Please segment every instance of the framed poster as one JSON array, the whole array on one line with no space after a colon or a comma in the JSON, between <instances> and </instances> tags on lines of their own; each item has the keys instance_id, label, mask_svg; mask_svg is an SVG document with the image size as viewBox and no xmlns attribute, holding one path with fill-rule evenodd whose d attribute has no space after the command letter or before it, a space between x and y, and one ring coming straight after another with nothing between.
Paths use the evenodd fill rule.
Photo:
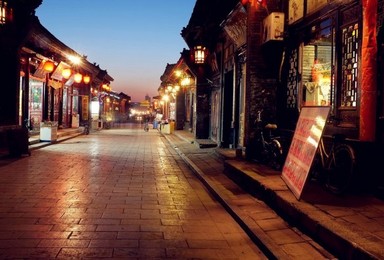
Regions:
<instances>
[{"instance_id":1,"label":"framed poster","mask_svg":"<svg viewBox=\"0 0 384 260\"><path fill-rule=\"evenodd\" d=\"M282 172L282 178L298 200L300 198L306 181L320 140L322 136L327 119L330 110L330 106L310 106L302 108L300 114L289 150Z\"/></svg>"}]
</instances>

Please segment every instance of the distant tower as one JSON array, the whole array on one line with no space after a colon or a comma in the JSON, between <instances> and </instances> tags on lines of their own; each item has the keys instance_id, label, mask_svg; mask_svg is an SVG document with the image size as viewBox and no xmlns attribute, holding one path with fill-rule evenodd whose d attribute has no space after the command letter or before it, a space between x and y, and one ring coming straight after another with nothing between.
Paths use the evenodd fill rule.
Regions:
<instances>
[{"instance_id":1,"label":"distant tower","mask_svg":"<svg viewBox=\"0 0 384 260\"><path fill-rule=\"evenodd\" d=\"M145 99L145 100L150 102L151 100L151 99L148 94L146 94Z\"/></svg>"}]
</instances>

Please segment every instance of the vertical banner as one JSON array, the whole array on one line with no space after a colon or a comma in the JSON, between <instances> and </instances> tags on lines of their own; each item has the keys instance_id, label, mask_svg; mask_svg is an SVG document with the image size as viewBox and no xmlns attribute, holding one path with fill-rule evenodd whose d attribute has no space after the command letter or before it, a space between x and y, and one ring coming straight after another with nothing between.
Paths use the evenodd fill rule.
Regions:
<instances>
[{"instance_id":1,"label":"vertical banner","mask_svg":"<svg viewBox=\"0 0 384 260\"><path fill-rule=\"evenodd\" d=\"M87 96L82 96L82 120L88 120L89 114L89 97Z\"/></svg>"},{"instance_id":2,"label":"vertical banner","mask_svg":"<svg viewBox=\"0 0 384 260\"><path fill-rule=\"evenodd\" d=\"M286 160L282 172L282 178L293 193L299 200L307 179L317 148L323 132L330 109L328 106L314 106L312 107L302 107L300 114Z\"/></svg>"}]
</instances>

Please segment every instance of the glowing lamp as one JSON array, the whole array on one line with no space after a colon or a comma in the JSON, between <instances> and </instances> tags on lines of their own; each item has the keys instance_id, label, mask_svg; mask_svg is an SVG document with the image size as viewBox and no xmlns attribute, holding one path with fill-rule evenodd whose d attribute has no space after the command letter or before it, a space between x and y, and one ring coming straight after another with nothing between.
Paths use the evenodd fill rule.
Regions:
<instances>
[{"instance_id":1,"label":"glowing lamp","mask_svg":"<svg viewBox=\"0 0 384 260\"><path fill-rule=\"evenodd\" d=\"M203 64L205 62L206 48L202 46L197 46L195 47L194 48L194 53L195 63L198 64Z\"/></svg>"},{"instance_id":2,"label":"glowing lamp","mask_svg":"<svg viewBox=\"0 0 384 260\"><path fill-rule=\"evenodd\" d=\"M77 72L74 76L74 80L76 83L80 83L81 82L83 77L82 74L78 73Z\"/></svg>"},{"instance_id":3,"label":"glowing lamp","mask_svg":"<svg viewBox=\"0 0 384 260\"><path fill-rule=\"evenodd\" d=\"M12 22L13 18L13 9L8 7L8 1L4 0L0 0L0 26L3 25L8 24L6 23Z\"/></svg>"},{"instance_id":4,"label":"glowing lamp","mask_svg":"<svg viewBox=\"0 0 384 260\"><path fill-rule=\"evenodd\" d=\"M54 69L54 63L51 61L47 60L47 62L46 60L43 66L43 69L47 72L49 73L53 71Z\"/></svg>"},{"instance_id":5,"label":"glowing lamp","mask_svg":"<svg viewBox=\"0 0 384 260\"><path fill-rule=\"evenodd\" d=\"M71 69L67 68L65 69L63 69L62 74L63 78L68 79L70 78L71 74L72 74Z\"/></svg>"},{"instance_id":6,"label":"glowing lamp","mask_svg":"<svg viewBox=\"0 0 384 260\"><path fill-rule=\"evenodd\" d=\"M190 85L191 81L190 77L187 76L185 77L181 80L181 85L184 86Z\"/></svg>"},{"instance_id":7,"label":"glowing lamp","mask_svg":"<svg viewBox=\"0 0 384 260\"><path fill-rule=\"evenodd\" d=\"M255 3L264 7L267 7L267 1L265 0L241 0L242 5L246 6L249 2L251 6L254 6Z\"/></svg>"},{"instance_id":8,"label":"glowing lamp","mask_svg":"<svg viewBox=\"0 0 384 260\"><path fill-rule=\"evenodd\" d=\"M89 75L85 75L83 78L83 82L86 84L88 84L90 81L90 76Z\"/></svg>"}]
</instances>

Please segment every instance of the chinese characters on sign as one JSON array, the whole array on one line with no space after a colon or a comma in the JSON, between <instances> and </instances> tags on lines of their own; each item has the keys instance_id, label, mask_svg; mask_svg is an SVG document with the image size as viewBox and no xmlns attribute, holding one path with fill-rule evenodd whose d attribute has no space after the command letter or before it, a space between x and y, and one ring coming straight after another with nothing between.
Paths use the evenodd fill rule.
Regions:
<instances>
[{"instance_id":1,"label":"chinese characters on sign","mask_svg":"<svg viewBox=\"0 0 384 260\"><path fill-rule=\"evenodd\" d=\"M289 151L282 171L282 178L297 198L299 200L307 179L311 165L317 149L320 140L322 136L323 131L330 109L328 106L315 106L311 107L303 107L300 114L299 118Z\"/></svg>"}]
</instances>

